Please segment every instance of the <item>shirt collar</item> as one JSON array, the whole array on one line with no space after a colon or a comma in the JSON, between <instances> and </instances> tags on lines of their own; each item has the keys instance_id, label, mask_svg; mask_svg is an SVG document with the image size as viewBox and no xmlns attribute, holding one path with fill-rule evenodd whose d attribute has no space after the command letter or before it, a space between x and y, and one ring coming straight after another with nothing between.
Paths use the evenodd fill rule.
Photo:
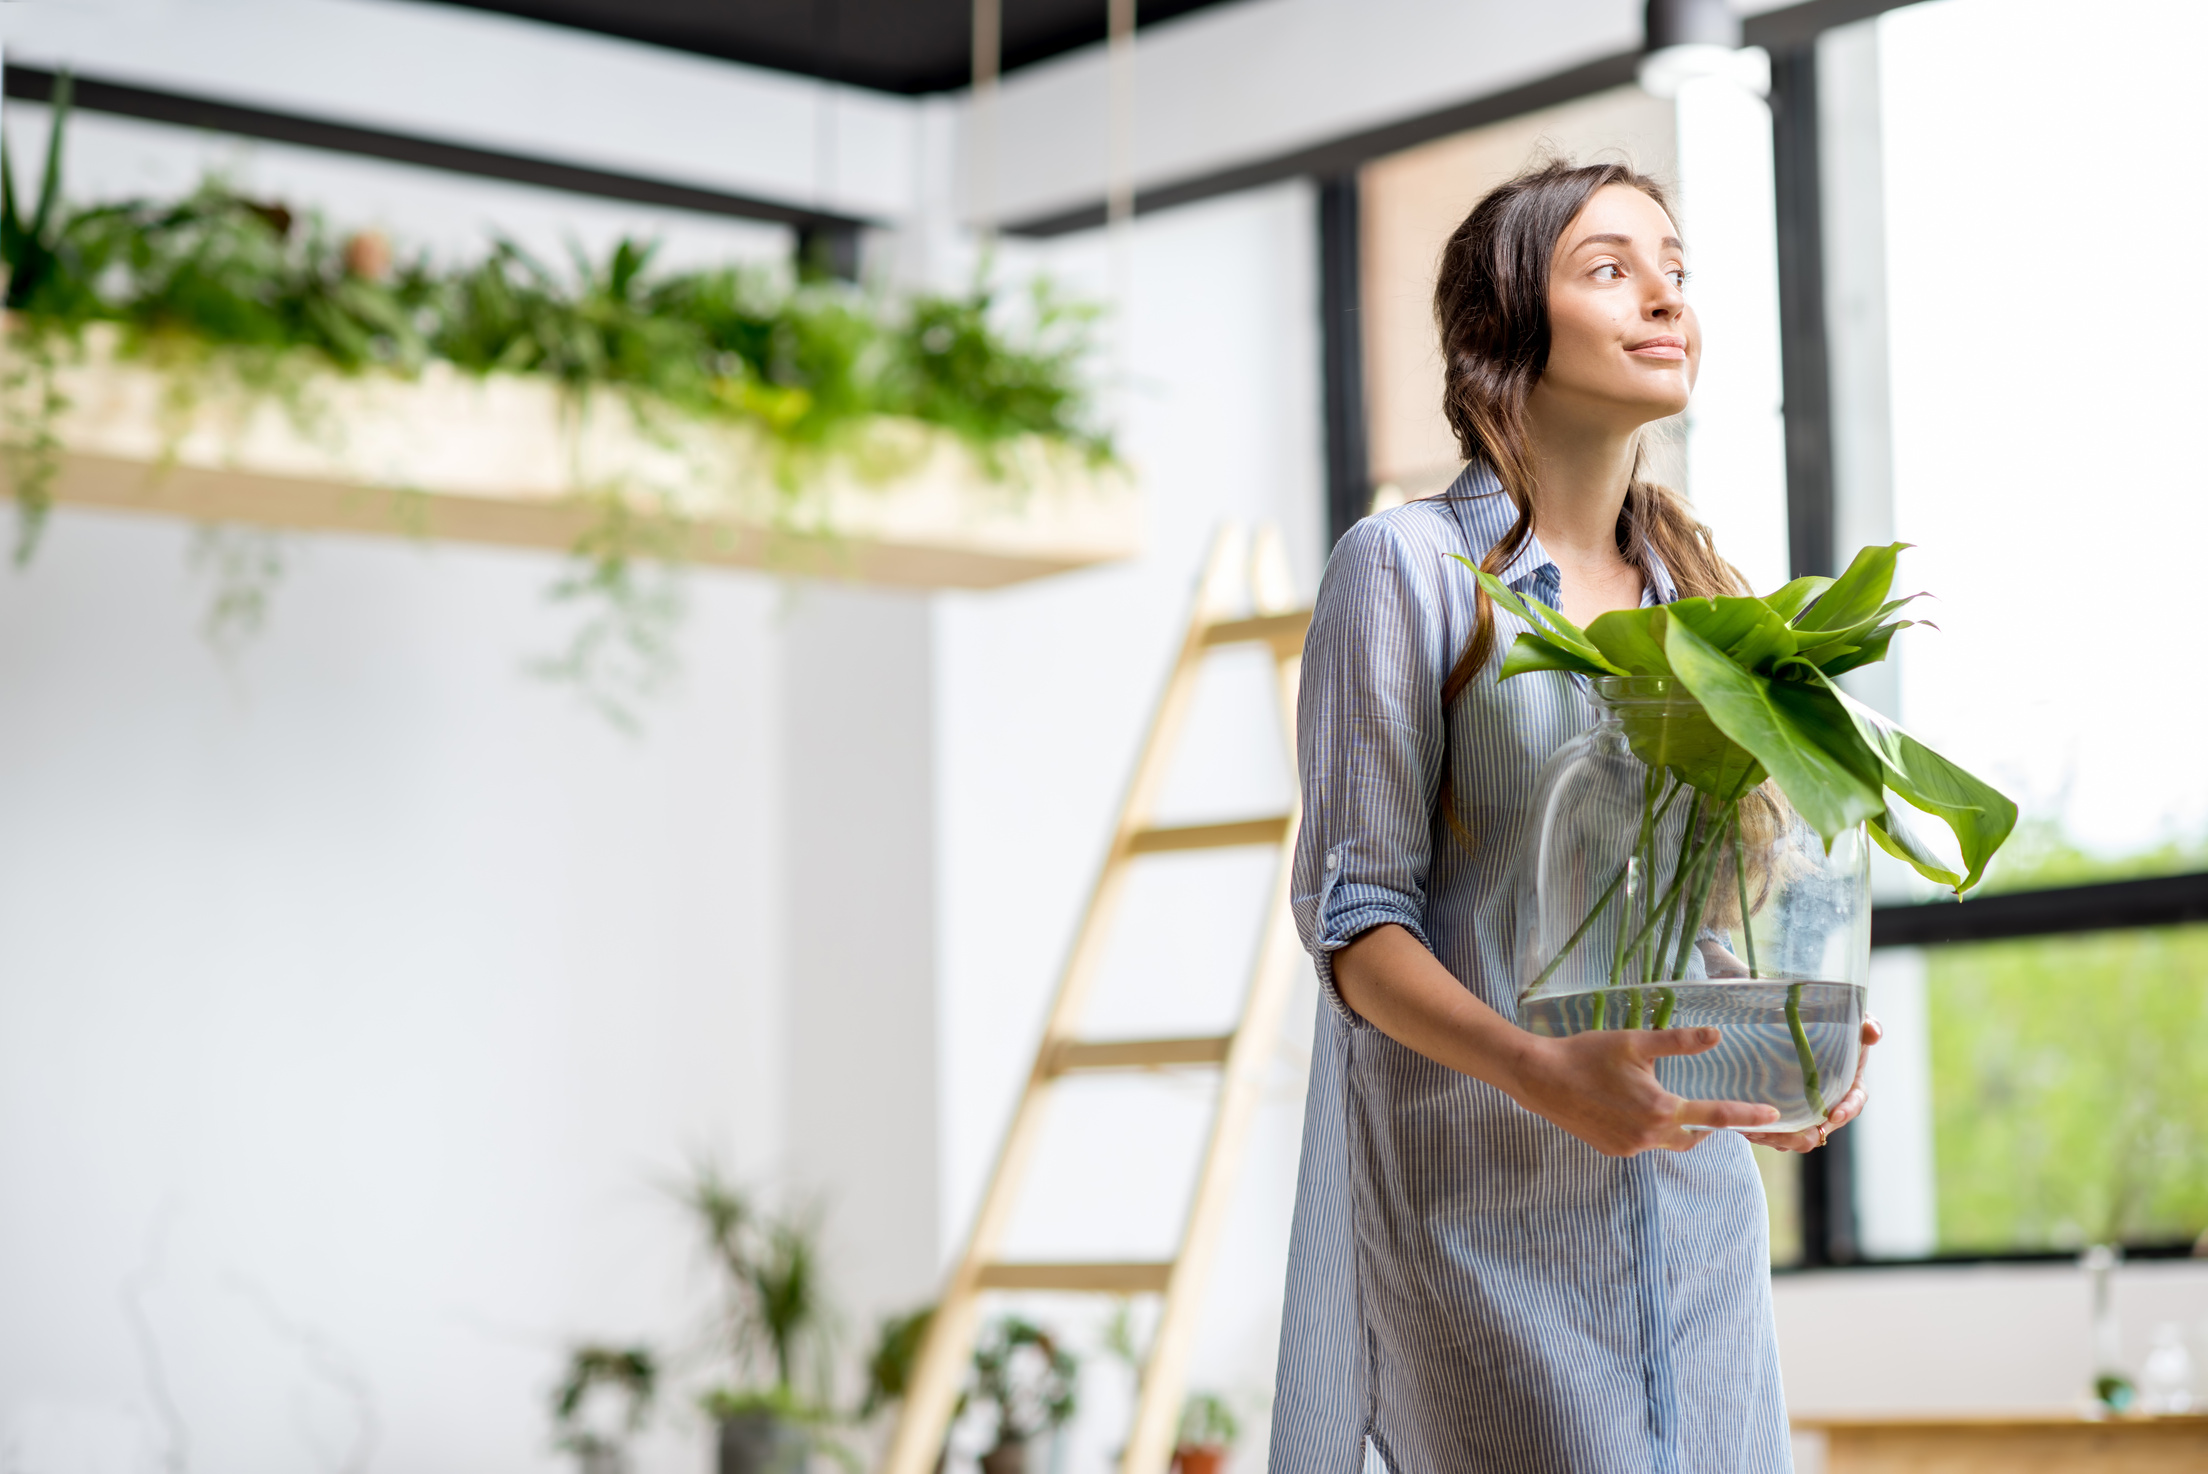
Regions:
<instances>
[{"instance_id":1,"label":"shirt collar","mask_svg":"<svg viewBox=\"0 0 2208 1474\"><path fill-rule=\"evenodd\" d=\"M1490 468L1479 462L1468 463L1443 495L1465 532L1475 563L1509 533L1517 518L1517 509ZM1501 582L1522 593L1531 593L1553 608L1560 600L1560 572L1535 535L1530 535L1500 572ZM1680 596L1671 575L1654 549L1644 545L1642 563L1644 585L1642 607L1674 602Z\"/></svg>"}]
</instances>

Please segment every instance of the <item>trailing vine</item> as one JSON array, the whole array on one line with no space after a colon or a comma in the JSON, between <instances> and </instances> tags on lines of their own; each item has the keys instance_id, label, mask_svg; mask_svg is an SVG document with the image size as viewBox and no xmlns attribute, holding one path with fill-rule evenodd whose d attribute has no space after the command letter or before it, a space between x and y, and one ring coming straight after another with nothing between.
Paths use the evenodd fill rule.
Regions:
<instances>
[{"instance_id":1,"label":"trailing vine","mask_svg":"<svg viewBox=\"0 0 2208 1474\"><path fill-rule=\"evenodd\" d=\"M1008 476L1011 445L1040 436L1103 463L1114 454L1085 381L1096 312L1038 284L1025 304L1008 303L983 279L964 292L891 296L802 271L740 266L660 270L652 243L623 239L600 261L577 254L558 268L505 238L457 268L401 252L376 232L337 233L320 216L246 196L214 177L179 199L66 204L61 183L70 83L61 77L36 204L19 210L16 173L0 151L0 242L10 323L0 375L0 463L18 507L17 564L34 556L64 449L54 431L67 406L55 370L85 353L87 330L105 324L117 354L166 372L178 435L199 397L215 389L283 406L303 432L315 428L314 385L332 375L417 377L434 362L471 374L536 375L559 384L577 423L591 395L618 395L644 431L687 419L740 427L768 452L763 473L776 505L797 520L808 488L833 461L877 478L898 468L877 430L890 420L917 421L958 437L990 475ZM671 658L665 638L682 602L638 566L679 564L683 530L637 512L631 496L591 495L600 515L572 550L577 566L552 587L554 599L595 604L565 655L539 667L589 687L620 651L617 707L656 683ZM257 612L267 601L265 571L248 601Z\"/></svg>"}]
</instances>

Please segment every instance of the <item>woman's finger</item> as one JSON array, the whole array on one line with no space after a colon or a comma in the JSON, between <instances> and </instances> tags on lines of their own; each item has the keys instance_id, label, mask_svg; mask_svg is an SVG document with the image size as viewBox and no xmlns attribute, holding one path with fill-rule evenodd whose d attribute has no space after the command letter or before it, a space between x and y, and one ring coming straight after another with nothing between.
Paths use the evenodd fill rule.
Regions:
<instances>
[{"instance_id":1,"label":"woman's finger","mask_svg":"<svg viewBox=\"0 0 2208 1474\"><path fill-rule=\"evenodd\" d=\"M1673 1124L1679 1127L1700 1127L1710 1129L1733 1128L1754 1128L1770 1124L1779 1114L1777 1108L1766 1104L1735 1101L1709 1100L1682 1100L1674 1113Z\"/></svg>"},{"instance_id":2,"label":"woman's finger","mask_svg":"<svg viewBox=\"0 0 2208 1474\"><path fill-rule=\"evenodd\" d=\"M1641 1048L1644 1058L1649 1059L1703 1053L1720 1043L1720 1031L1713 1027L1688 1028L1636 1031L1635 1041Z\"/></svg>"}]
</instances>

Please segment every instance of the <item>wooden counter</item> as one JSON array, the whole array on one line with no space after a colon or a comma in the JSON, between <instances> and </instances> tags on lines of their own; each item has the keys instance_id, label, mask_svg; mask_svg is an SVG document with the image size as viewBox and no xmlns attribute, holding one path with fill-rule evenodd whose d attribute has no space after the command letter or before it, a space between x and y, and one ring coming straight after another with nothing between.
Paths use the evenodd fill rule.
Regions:
<instances>
[{"instance_id":1,"label":"wooden counter","mask_svg":"<svg viewBox=\"0 0 2208 1474\"><path fill-rule=\"evenodd\" d=\"M1826 1444L1825 1474L2084 1474L2208 1474L2208 1415L2092 1421L2066 1414L2000 1414L1879 1418L1796 1418L1793 1425L1797 1433L1821 1435Z\"/></svg>"}]
</instances>

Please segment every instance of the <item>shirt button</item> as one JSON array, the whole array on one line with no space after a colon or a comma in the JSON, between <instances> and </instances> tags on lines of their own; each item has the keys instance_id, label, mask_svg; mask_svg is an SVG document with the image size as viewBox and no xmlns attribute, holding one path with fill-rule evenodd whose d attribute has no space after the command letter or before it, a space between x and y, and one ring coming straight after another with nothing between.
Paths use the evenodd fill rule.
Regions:
<instances>
[{"instance_id":1,"label":"shirt button","mask_svg":"<svg viewBox=\"0 0 2208 1474\"><path fill-rule=\"evenodd\" d=\"M1339 858L1337 854L1329 853L1326 857L1325 864L1327 869L1332 870L1338 868Z\"/></svg>"}]
</instances>

